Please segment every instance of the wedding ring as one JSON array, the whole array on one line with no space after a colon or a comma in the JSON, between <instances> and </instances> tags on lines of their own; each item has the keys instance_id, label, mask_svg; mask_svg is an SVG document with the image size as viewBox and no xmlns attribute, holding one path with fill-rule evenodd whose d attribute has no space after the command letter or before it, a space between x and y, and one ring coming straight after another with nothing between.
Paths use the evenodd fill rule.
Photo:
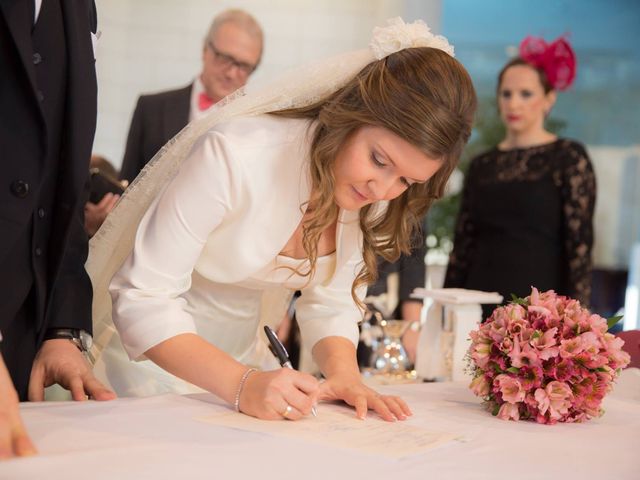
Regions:
<instances>
[{"instance_id":1,"label":"wedding ring","mask_svg":"<svg viewBox=\"0 0 640 480\"><path fill-rule=\"evenodd\" d=\"M281 413L282 417L287 418L289 414L293 411L293 409L290 404L289 406L287 403L287 406L283 413L282 414Z\"/></svg>"}]
</instances>

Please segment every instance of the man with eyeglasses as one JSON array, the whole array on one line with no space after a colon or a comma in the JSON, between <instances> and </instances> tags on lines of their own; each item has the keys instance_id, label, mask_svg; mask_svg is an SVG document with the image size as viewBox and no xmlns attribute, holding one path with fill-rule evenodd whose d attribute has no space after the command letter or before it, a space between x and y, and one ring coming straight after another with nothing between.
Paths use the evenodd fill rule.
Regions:
<instances>
[{"instance_id":1,"label":"man with eyeglasses","mask_svg":"<svg viewBox=\"0 0 640 480\"><path fill-rule=\"evenodd\" d=\"M204 115L209 107L244 85L259 64L263 49L263 35L261 27L253 17L245 11L233 9L222 12L214 18L203 44L202 59L202 71L190 85L179 89L139 97L136 108L133 115L120 176L131 182L146 164L164 144L180 131L187 123Z\"/></svg>"}]
</instances>

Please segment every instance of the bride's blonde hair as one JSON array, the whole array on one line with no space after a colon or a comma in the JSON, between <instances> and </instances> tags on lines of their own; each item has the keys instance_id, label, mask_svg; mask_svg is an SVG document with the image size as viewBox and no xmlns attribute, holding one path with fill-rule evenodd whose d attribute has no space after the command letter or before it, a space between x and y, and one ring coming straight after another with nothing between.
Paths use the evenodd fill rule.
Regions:
<instances>
[{"instance_id":1,"label":"bride's blonde hair","mask_svg":"<svg viewBox=\"0 0 640 480\"><path fill-rule=\"evenodd\" d=\"M352 296L358 305L363 306L356 293L357 287L374 282L377 277L377 255L393 263L402 253L409 254L414 230L420 227L421 219L433 201L443 195L445 184L457 164L461 151L469 137L477 102L474 87L468 74L460 63L442 50L427 47L404 49L366 66L345 86L326 98L306 107L278 111L271 114L289 117L316 119L310 151L310 172L312 184L312 194L308 204L313 207L303 224L303 246L309 260L309 270L300 274L311 276L315 270L318 253L318 244L321 234L337 220L339 207L335 204L333 166L337 153L354 133L363 126L375 126L385 128L412 144L430 157L441 159L443 165L426 183L413 185L398 197L390 201L386 210L382 214L374 215L375 205L368 205L360 210L360 226L363 233L363 266L352 286Z\"/></svg>"}]
</instances>

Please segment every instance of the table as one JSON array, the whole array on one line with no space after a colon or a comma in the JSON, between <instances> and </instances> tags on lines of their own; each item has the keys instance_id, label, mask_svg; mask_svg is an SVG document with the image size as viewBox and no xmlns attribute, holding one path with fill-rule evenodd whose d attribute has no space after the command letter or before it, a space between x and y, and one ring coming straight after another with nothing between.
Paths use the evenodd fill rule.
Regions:
<instances>
[{"instance_id":1,"label":"table","mask_svg":"<svg viewBox=\"0 0 640 480\"><path fill-rule=\"evenodd\" d=\"M586 423L550 426L524 422L505 422L492 417L462 383L442 383L384 386L379 391L402 395L415 411L411 424L460 434L460 439L424 453L400 459L394 459L283 437L277 437L204 423L196 419L230 408L208 394L188 396L168 395L144 398L124 398L108 402L51 402L20 405L23 418L40 452L39 456L0 463L0 479L65 479L187 479L204 478L227 479L372 479L385 478L414 479L481 478L547 479L640 479L640 370L631 369L617 388L605 401L606 415ZM341 408L320 403L319 408Z\"/></svg>"}]
</instances>

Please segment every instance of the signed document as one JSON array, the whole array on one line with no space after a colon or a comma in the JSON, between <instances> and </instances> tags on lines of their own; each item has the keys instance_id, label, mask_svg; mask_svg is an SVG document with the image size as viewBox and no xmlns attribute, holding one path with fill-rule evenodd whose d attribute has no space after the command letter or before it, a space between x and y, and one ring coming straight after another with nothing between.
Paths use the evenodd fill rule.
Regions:
<instances>
[{"instance_id":1,"label":"signed document","mask_svg":"<svg viewBox=\"0 0 640 480\"><path fill-rule=\"evenodd\" d=\"M366 421L357 419L352 409L330 404L319 404L317 418L311 416L298 421L273 421L261 420L233 412L226 412L198 418L198 420L240 430L263 433L271 435L292 437L315 443L364 452L396 459L413 455L456 440L459 436L451 433L427 430L422 427L412 425L410 420L391 423L379 419L373 412L369 412Z\"/></svg>"}]
</instances>

